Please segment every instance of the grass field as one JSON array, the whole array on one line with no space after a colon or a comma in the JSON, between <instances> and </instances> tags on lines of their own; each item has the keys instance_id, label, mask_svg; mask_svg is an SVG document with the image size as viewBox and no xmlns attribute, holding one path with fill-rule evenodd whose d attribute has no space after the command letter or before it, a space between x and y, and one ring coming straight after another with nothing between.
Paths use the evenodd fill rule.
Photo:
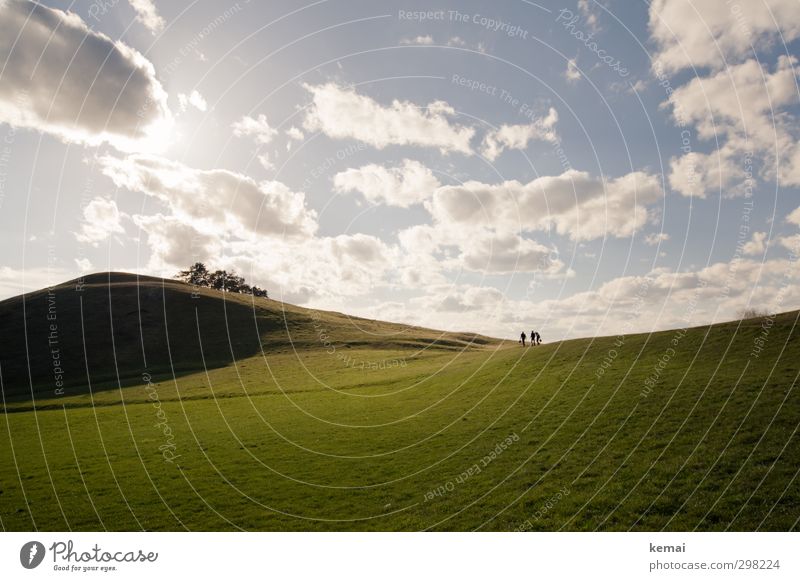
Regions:
<instances>
[{"instance_id":1,"label":"grass field","mask_svg":"<svg viewBox=\"0 0 800 581\"><path fill-rule=\"evenodd\" d=\"M800 513L800 399L797 388L800 348L799 313L654 334L576 340L530 348L471 334L454 334L311 311L267 300L191 288L179 283L114 274L91 277L79 291L73 283L0 303L4 412L0 427L0 524L4 530L631 530L797 530ZM56 324L58 367L54 363L49 324ZM62 371L61 387L56 386L56 366Z\"/></svg>"}]
</instances>

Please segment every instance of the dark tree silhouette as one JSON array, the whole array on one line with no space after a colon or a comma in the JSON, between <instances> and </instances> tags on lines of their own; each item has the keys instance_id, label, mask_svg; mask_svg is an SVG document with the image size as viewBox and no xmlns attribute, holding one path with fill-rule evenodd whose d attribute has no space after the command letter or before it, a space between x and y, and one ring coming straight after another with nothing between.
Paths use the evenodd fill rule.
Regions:
<instances>
[{"instance_id":1,"label":"dark tree silhouette","mask_svg":"<svg viewBox=\"0 0 800 581\"><path fill-rule=\"evenodd\" d=\"M189 269L178 273L175 278L196 286L209 286L209 273L205 265L200 262L195 262Z\"/></svg>"},{"instance_id":2,"label":"dark tree silhouette","mask_svg":"<svg viewBox=\"0 0 800 581\"><path fill-rule=\"evenodd\" d=\"M268 298L268 292L265 290L257 286L253 286L251 290L253 296L257 297L261 297Z\"/></svg>"},{"instance_id":3,"label":"dark tree silhouette","mask_svg":"<svg viewBox=\"0 0 800 581\"><path fill-rule=\"evenodd\" d=\"M203 263L197 262L191 266L188 270L181 271L174 277L177 279L192 285L211 288L225 292L234 292L244 294L250 294L256 297L261 297L268 298L268 292L257 286L252 286L247 283L243 277L233 272L228 272L225 270L216 270L211 273Z\"/></svg>"},{"instance_id":4,"label":"dark tree silhouette","mask_svg":"<svg viewBox=\"0 0 800 581\"><path fill-rule=\"evenodd\" d=\"M209 284L210 288L217 290L225 291L225 284L228 273L224 270L217 270L209 274Z\"/></svg>"}]
</instances>

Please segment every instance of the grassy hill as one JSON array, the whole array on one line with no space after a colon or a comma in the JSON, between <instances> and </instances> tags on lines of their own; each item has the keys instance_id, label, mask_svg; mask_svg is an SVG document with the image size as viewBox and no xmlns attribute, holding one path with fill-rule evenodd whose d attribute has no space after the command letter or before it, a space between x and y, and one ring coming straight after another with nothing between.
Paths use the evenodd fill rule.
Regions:
<instances>
[{"instance_id":1,"label":"grassy hill","mask_svg":"<svg viewBox=\"0 0 800 581\"><path fill-rule=\"evenodd\" d=\"M0 437L0 523L5 530L239 530L797 530L800 511L800 425L798 312L719 325L643 335L575 340L529 348L470 334L453 334L314 311L268 300L192 288L177 282L115 273L88 277L80 292L74 282L0 303L0 354L5 412ZM54 293L64 392L56 392L49 322Z\"/></svg>"},{"instance_id":2,"label":"grassy hill","mask_svg":"<svg viewBox=\"0 0 800 581\"><path fill-rule=\"evenodd\" d=\"M273 354L295 349L330 348L326 340L341 348L363 347L417 349L453 349L490 344L495 340L472 334L453 334L346 316L338 313L312 311L272 300L193 287L178 281L121 273L102 273L71 281L46 289L0 302L0 362L7 400L53 397L58 389L67 394L85 393L92 384L98 389L116 387L115 381L140 380L143 373L169 375L228 365L233 361L265 352Z\"/></svg>"}]
</instances>

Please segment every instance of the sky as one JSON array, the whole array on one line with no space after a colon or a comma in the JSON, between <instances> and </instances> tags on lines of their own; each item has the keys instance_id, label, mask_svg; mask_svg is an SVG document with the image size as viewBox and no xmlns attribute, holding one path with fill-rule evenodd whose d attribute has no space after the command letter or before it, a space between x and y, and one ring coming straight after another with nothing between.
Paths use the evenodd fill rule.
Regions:
<instances>
[{"instance_id":1,"label":"sky","mask_svg":"<svg viewBox=\"0 0 800 581\"><path fill-rule=\"evenodd\" d=\"M123 0L36 3L20 0L0 0L0 300L90 273L114 270L169 277L193 263L233 270L285 302L372 318L512 338L536 328L544 340L672 329L734 319L748 308L767 313L800 309L800 143L798 69L800 17L797 0L601 0L474 2Z\"/></svg>"}]
</instances>

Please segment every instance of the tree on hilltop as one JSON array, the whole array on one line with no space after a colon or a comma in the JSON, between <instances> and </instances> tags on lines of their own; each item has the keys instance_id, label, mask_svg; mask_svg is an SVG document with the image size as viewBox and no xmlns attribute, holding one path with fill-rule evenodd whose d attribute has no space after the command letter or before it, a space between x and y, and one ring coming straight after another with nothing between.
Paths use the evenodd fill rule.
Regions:
<instances>
[{"instance_id":1,"label":"tree on hilltop","mask_svg":"<svg viewBox=\"0 0 800 581\"><path fill-rule=\"evenodd\" d=\"M268 298L268 292L257 286L252 286L247 283L244 278L233 271L229 272L225 270L216 270L212 272L201 262L195 262L188 270L180 271L175 275L175 278L194 286L204 287L225 292L232 292L244 294L250 294L256 297L261 297Z\"/></svg>"},{"instance_id":2,"label":"tree on hilltop","mask_svg":"<svg viewBox=\"0 0 800 581\"><path fill-rule=\"evenodd\" d=\"M178 273L175 278L179 279L189 284L197 286L209 286L209 272L204 264L200 262L195 262L189 269Z\"/></svg>"}]
</instances>

